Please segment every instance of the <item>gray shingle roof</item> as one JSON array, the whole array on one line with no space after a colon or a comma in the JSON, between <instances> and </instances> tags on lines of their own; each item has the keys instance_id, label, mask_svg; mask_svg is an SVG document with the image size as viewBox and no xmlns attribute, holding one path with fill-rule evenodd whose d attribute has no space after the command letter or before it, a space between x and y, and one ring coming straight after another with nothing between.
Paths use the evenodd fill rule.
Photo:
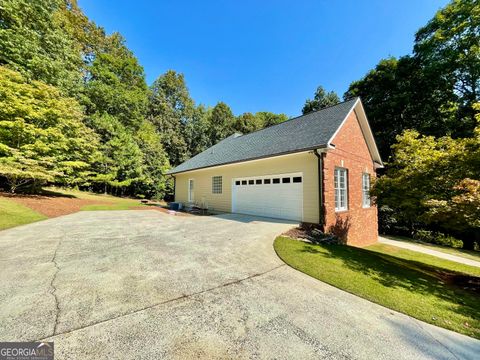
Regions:
<instances>
[{"instance_id":1,"label":"gray shingle roof","mask_svg":"<svg viewBox=\"0 0 480 360\"><path fill-rule=\"evenodd\" d=\"M353 107L358 98L354 98L348 101L310 113L258 131L244 135L234 134L172 169L167 173L172 174L203 168L267 157L325 147L330 139Z\"/></svg>"}]
</instances>

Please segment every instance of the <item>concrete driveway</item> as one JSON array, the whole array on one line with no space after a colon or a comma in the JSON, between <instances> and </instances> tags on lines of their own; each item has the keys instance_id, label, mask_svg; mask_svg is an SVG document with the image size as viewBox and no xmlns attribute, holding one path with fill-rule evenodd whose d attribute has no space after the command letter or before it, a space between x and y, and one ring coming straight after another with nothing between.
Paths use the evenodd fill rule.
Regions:
<instances>
[{"instance_id":1,"label":"concrete driveway","mask_svg":"<svg viewBox=\"0 0 480 360\"><path fill-rule=\"evenodd\" d=\"M275 254L272 245L274 236L293 225L284 222L238 215L228 215L213 217L176 217L153 211L114 211L110 212L82 212L0 232L0 341L14 341L47 339L55 342L56 359L251 358L301 359L306 358L363 359L472 359L480 353L480 341L426 324L334 288L288 267Z\"/></svg>"}]
</instances>

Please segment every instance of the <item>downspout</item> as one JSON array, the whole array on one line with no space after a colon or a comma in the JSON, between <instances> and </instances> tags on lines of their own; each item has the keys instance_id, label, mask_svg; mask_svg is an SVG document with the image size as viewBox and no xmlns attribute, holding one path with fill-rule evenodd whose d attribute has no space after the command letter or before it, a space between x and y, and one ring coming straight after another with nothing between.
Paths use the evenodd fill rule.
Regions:
<instances>
[{"instance_id":1,"label":"downspout","mask_svg":"<svg viewBox=\"0 0 480 360\"><path fill-rule=\"evenodd\" d=\"M319 205L319 223L323 230L324 224L323 202L323 161L322 154L318 153L318 149L314 149L314 151L313 151L316 156L318 160L318 184L319 202L318 207Z\"/></svg>"}]
</instances>

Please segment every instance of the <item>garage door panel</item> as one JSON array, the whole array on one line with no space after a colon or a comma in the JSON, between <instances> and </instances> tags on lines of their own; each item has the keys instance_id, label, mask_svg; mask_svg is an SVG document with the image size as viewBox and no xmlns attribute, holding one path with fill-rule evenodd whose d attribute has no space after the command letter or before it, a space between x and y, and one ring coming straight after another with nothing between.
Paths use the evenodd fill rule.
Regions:
<instances>
[{"instance_id":1,"label":"garage door panel","mask_svg":"<svg viewBox=\"0 0 480 360\"><path fill-rule=\"evenodd\" d=\"M234 185L232 189L232 197L233 207L232 211L240 213L301 221L303 214L303 182L295 183L292 180L294 176L298 177L303 175L298 173L288 174L274 175L267 177L259 177L239 178L234 180ZM266 178L278 178L282 179L286 177L290 179L290 183L264 184L263 181ZM255 185L248 185L249 180L255 180ZM242 185L242 180L247 180L247 185ZM257 180L262 180L262 184L256 184ZM236 185L239 180L240 185Z\"/></svg>"}]
</instances>

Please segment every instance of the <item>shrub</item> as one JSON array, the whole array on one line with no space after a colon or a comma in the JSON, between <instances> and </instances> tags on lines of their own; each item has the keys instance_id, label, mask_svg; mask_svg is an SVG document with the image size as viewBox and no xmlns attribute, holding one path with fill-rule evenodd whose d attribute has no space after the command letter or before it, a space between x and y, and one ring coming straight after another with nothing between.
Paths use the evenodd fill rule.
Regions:
<instances>
[{"instance_id":1,"label":"shrub","mask_svg":"<svg viewBox=\"0 0 480 360\"><path fill-rule=\"evenodd\" d=\"M413 236L414 239L419 241L431 243L456 248L463 248L463 241L455 238L456 237L439 232L435 232L430 230L420 229L415 232Z\"/></svg>"}]
</instances>

